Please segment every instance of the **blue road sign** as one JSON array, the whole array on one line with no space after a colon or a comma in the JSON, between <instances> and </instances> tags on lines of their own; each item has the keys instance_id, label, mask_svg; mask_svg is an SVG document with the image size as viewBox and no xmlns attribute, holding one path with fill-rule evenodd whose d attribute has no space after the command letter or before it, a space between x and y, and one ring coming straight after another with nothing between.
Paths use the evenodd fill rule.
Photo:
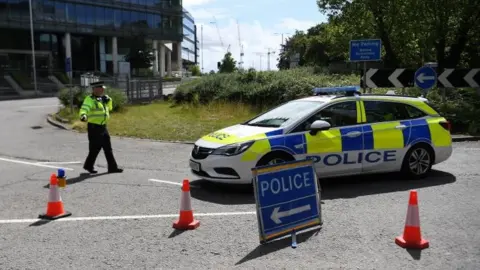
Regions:
<instances>
[{"instance_id":1,"label":"blue road sign","mask_svg":"<svg viewBox=\"0 0 480 270\"><path fill-rule=\"evenodd\" d=\"M415 72L414 79L415 85L420 88L424 90L426 90L432 88L435 84L437 79L437 75L435 70L431 67L427 66L425 66L420 68Z\"/></svg>"},{"instance_id":2,"label":"blue road sign","mask_svg":"<svg viewBox=\"0 0 480 270\"><path fill-rule=\"evenodd\" d=\"M368 39L366 40L350 40L350 61L354 62L359 61L381 61L381 49L382 45L380 39Z\"/></svg>"},{"instance_id":3,"label":"blue road sign","mask_svg":"<svg viewBox=\"0 0 480 270\"><path fill-rule=\"evenodd\" d=\"M252 169L255 183L254 188L257 207L257 216L259 223L260 243L264 243L275 238L278 238L290 233L294 230L297 231L322 224L321 215L320 197L318 189L317 177L315 172L313 160L304 160L259 167Z\"/></svg>"},{"instance_id":4,"label":"blue road sign","mask_svg":"<svg viewBox=\"0 0 480 270\"><path fill-rule=\"evenodd\" d=\"M65 61L65 72L70 72L71 70L71 63L70 58L66 58Z\"/></svg>"}]
</instances>

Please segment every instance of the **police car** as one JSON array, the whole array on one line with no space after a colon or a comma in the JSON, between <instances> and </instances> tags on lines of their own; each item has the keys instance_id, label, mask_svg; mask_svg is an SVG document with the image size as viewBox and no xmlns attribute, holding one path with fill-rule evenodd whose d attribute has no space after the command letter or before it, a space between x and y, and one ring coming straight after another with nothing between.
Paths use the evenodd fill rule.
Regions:
<instances>
[{"instance_id":1,"label":"police car","mask_svg":"<svg viewBox=\"0 0 480 270\"><path fill-rule=\"evenodd\" d=\"M189 163L192 173L200 178L215 182L238 184L247 184L252 182L252 167L280 163L294 160L313 159L317 173L319 178L390 172L403 172L412 178L422 178L428 176L432 166L448 159L452 153L452 141L449 121L440 115L425 98L393 95L361 94L358 86L329 88L314 88L314 95L285 103L242 123L213 132L197 140L190 155Z\"/></svg>"}]
</instances>

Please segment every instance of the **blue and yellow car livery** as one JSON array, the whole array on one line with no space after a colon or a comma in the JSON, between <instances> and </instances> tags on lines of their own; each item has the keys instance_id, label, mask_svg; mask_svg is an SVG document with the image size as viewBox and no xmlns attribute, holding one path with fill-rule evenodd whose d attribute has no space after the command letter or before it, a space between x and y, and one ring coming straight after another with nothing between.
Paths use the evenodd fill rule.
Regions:
<instances>
[{"instance_id":1,"label":"blue and yellow car livery","mask_svg":"<svg viewBox=\"0 0 480 270\"><path fill-rule=\"evenodd\" d=\"M201 178L215 182L244 184L252 181L251 168L256 166L301 159L314 159L319 178L373 173L402 171L415 178L425 177L430 171L432 166L448 159L452 152L452 142L449 122L430 106L427 99L392 95L361 95L356 90L341 88L347 95L331 95L339 89L321 89L325 95L307 97L285 103L248 121L214 132L203 137L196 142L190 156L190 166L192 173Z\"/></svg>"}]
</instances>

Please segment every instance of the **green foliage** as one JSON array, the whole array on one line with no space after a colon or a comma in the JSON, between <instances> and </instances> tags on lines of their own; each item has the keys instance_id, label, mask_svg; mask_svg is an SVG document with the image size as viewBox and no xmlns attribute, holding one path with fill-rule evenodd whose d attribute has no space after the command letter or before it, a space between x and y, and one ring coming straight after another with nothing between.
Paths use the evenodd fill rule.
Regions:
<instances>
[{"instance_id":1,"label":"green foliage","mask_svg":"<svg viewBox=\"0 0 480 270\"><path fill-rule=\"evenodd\" d=\"M124 108L127 102L127 97L122 89L118 89L107 87L105 90L105 94L112 98L113 107L113 111L115 112L119 111ZM73 99L73 107L80 108L86 96L91 94L91 90L85 90L80 87L72 87ZM69 107L71 103L71 93L69 88L65 88L60 90L58 97L62 105L66 107Z\"/></svg>"},{"instance_id":2,"label":"green foliage","mask_svg":"<svg viewBox=\"0 0 480 270\"><path fill-rule=\"evenodd\" d=\"M301 68L278 72L270 71L264 71L258 72L253 69L240 73L222 74L223 73L214 74L181 84L176 90L173 95L173 100L177 103L195 103L206 104L215 101L238 102L245 103L260 108L268 108L296 98L309 95L314 87L345 85L358 85L359 81L359 77L351 75L347 76L340 75L336 76L318 75L314 73L314 68Z\"/></svg>"},{"instance_id":3,"label":"green foliage","mask_svg":"<svg viewBox=\"0 0 480 270\"><path fill-rule=\"evenodd\" d=\"M236 62L232 56L233 55L229 52L227 52L222 60L218 65L219 73L231 73L237 70L236 66Z\"/></svg>"},{"instance_id":4,"label":"green foliage","mask_svg":"<svg viewBox=\"0 0 480 270\"><path fill-rule=\"evenodd\" d=\"M165 82L177 82L182 80L182 78L178 77L171 77L165 76L167 77L163 77L162 80Z\"/></svg>"},{"instance_id":5,"label":"green foliage","mask_svg":"<svg viewBox=\"0 0 480 270\"><path fill-rule=\"evenodd\" d=\"M360 80L359 75L341 75L337 74L325 75L321 67L302 67L294 69L278 71L264 71L258 72L253 69L247 71L227 74L217 73L184 83L178 86L172 98L175 103L205 104L217 102L243 103L260 110L265 110L294 99L311 95L311 91L315 87L358 85ZM452 132L460 133L480 134L480 98L474 89L458 89L446 92L444 102L441 89L432 89L427 96L434 108L453 123ZM411 96L421 96L419 88L406 88L404 94ZM373 93L385 94L389 89L373 89ZM400 89L396 89L397 94L402 94Z\"/></svg>"},{"instance_id":6,"label":"green foliage","mask_svg":"<svg viewBox=\"0 0 480 270\"><path fill-rule=\"evenodd\" d=\"M200 67L197 65L191 65L189 68L189 70L192 74L192 76L201 76L201 74Z\"/></svg>"},{"instance_id":7,"label":"green foliage","mask_svg":"<svg viewBox=\"0 0 480 270\"><path fill-rule=\"evenodd\" d=\"M452 128L453 132L466 132L477 135L480 134L480 118L478 117L480 114L480 96L474 89L464 88L465 89L445 90L445 101L442 101L442 90L437 89L429 93L427 97L434 105L439 112L454 123Z\"/></svg>"},{"instance_id":8,"label":"green foliage","mask_svg":"<svg viewBox=\"0 0 480 270\"><path fill-rule=\"evenodd\" d=\"M296 53L300 54L299 66L316 65L327 65L333 61L348 61L349 41L353 39L374 38L381 38L383 47L383 64L387 67L417 68L427 62L438 62L439 68L452 67L477 67L480 62L480 11L478 7L478 0L453 0L449 1L427 0L421 1L403 0L317 0L317 4L321 13L328 15L328 21L314 26L304 32L299 30L287 40L279 57L278 69L287 69L291 61L291 57Z\"/></svg>"}]
</instances>

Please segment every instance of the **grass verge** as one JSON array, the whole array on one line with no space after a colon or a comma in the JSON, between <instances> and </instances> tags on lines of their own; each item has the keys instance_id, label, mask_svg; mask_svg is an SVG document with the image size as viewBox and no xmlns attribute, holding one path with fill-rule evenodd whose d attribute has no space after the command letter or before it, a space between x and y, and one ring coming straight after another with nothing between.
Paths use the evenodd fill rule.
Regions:
<instances>
[{"instance_id":1,"label":"grass verge","mask_svg":"<svg viewBox=\"0 0 480 270\"><path fill-rule=\"evenodd\" d=\"M179 141L194 141L210 132L232 125L242 122L255 116L259 111L240 103L232 104L219 102L206 105L197 106L193 105L176 105L166 102L158 102L146 105L127 106L120 112L112 114L108 126L110 134L116 136L131 137L162 140ZM78 110L74 110L73 115L69 108L63 108L56 114L62 118L68 120L72 128L81 132L86 132L86 124L78 120Z\"/></svg>"}]
</instances>

